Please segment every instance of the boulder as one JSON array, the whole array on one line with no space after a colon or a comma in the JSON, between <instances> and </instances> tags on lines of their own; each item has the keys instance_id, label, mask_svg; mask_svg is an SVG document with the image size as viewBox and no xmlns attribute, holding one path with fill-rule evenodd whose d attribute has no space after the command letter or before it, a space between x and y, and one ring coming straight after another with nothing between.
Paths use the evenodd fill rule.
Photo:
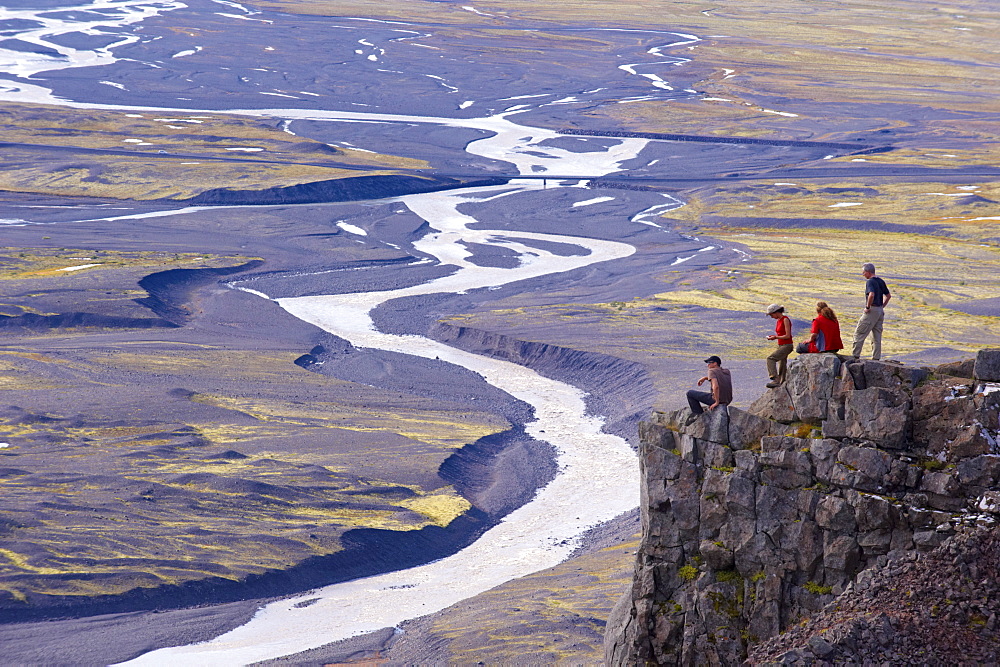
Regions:
<instances>
[{"instance_id":1,"label":"boulder","mask_svg":"<svg viewBox=\"0 0 1000 667\"><path fill-rule=\"evenodd\" d=\"M729 445L733 450L746 449L754 449L759 447L761 438L772 433L775 423L769 419L759 416L729 405L727 412L729 420L729 430L728 439Z\"/></svg>"},{"instance_id":2,"label":"boulder","mask_svg":"<svg viewBox=\"0 0 1000 667\"><path fill-rule=\"evenodd\" d=\"M727 409L721 406L711 411L707 410L700 415L694 415L687 425L681 429L683 433L690 435L695 438L725 445L729 445L729 418Z\"/></svg>"},{"instance_id":3,"label":"boulder","mask_svg":"<svg viewBox=\"0 0 1000 667\"><path fill-rule=\"evenodd\" d=\"M851 575L857 570L860 560L860 552L857 540L853 536L846 535L834 536L827 534L824 544L823 562L825 567L834 570Z\"/></svg>"},{"instance_id":4,"label":"boulder","mask_svg":"<svg viewBox=\"0 0 1000 667\"><path fill-rule=\"evenodd\" d=\"M975 379L985 382L1000 382L1000 348L984 349L978 352L975 361L973 375Z\"/></svg>"},{"instance_id":5,"label":"boulder","mask_svg":"<svg viewBox=\"0 0 1000 667\"><path fill-rule=\"evenodd\" d=\"M819 425L827 416L829 400L832 394L841 365L839 358L831 354L805 354L795 359L789 364L788 379L785 386L791 398L795 413L800 421Z\"/></svg>"},{"instance_id":6,"label":"boulder","mask_svg":"<svg viewBox=\"0 0 1000 667\"><path fill-rule=\"evenodd\" d=\"M866 380L864 372L865 362L861 361L849 361L846 365L847 373L851 378L851 382L854 390L862 390L867 388Z\"/></svg>"},{"instance_id":7,"label":"boulder","mask_svg":"<svg viewBox=\"0 0 1000 667\"><path fill-rule=\"evenodd\" d=\"M797 452L809 449L812 439L807 439L781 435L774 435L761 438L761 452L779 452L783 451L790 452Z\"/></svg>"},{"instance_id":8,"label":"boulder","mask_svg":"<svg viewBox=\"0 0 1000 667\"><path fill-rule=\"evenodd\" d=\"M987 393L976 394L974 400L977 406L978 412L977 418L982 426L992 432L995 442L1000 428L1000 391L994 391ZM1000 453L1000 446L998 446L996 453Z\"/></svg>"},{"instance_id":9,"label":"boulder","mask_svg":"<svg viewBox=\"0 0 1000 667\"><path fill-rule=\"evenodd\" d=\"M735 466L734 453L728 446L708 441L698 441L698 445L701 456L701 462L705 467L720 469L731 469Z\"/></svg>"},{"instance_id":10,"label":"boulder","mask_svg":"<svg viewBox=\"0 0 1000 667\"><path fill-rule=\"evenodd\" d=\"M871 360L862 361L866 388L876 387L890 389L902 389L906 391L910 391L929 375L928 369L906 366L898 362L887 362Z\"/></svg>"},{"instance_id":11,"label":"boulder","mask_svg":"<svg viewBox=\"0 0 1000 667\"><path fill-rule=\"evenodd\" d=\"M847 468L873 481L881 482L891 469L892 456L877 449L869 447L846 446L841 448L836 459Z\"/></svg>"},{"instance_id":12,"label":"boulder","mask_svg":"<svg viewBox=\"0 0 1000 667\"><path fill-rule=\"evenodd\" d=\"M906 443L911 424L911 419L907 395L901 391L877 387L871 387L867 389L850 392L845 402L844 413L847 424L847 436L877 443L883 447L897 449L903 448Z\"/></svg>"},{"instance_id":13,"label":"boulder","mask_svg":"<svg viewBox=\"0 0 1000 667\"><path fill-rule=\"evenodd\" d=\"M667 450L673 450L677 448L677 433L658 423L650 422L640 422L638 426L640 441L651 447Z\"/></svg>"},{"instance_id":14,"label":"boulder","mask_svg":"<svg viewBox=\"0 0 1000 667\"><path fill-rule=\"evenodd\" d=\"M974 372L975 358L961 361L942 364L933 369L934 375L973 379L974 377Z\"/></svg>"},{"instance_id":15,"label":"boulder","mask_svg":"<svg viewBox=\"0 0 1000 667\"><path fill-rule=\"evenodd\" d=\"M885 533L885 544L888 545L891 532L894 522L894 506L887 500L879 496L861 493L851 495L849 499L850 504L854 507L858 530L867 533Z\"/></svg>"},{"instance_id":16,"label":"boulder","mask_svg":"<svg viewBox=\"0 0 1000 667\"><path fill-rule=\"evenodd\" d=\"M699 440L692 436L685 433L677 436L678 450L682 459L690 463L699 463L701 449Z\"/></svg>"},{"instance_id":17,"label":"boulder","mask_svg":"<svg viewBox=\"0 0 1000 667\"><path fill-rule=\"evenodd\" d=\"M826 496L818 503L815 518L817 524L828 531L840 534L851 534L858 528L853 507L845 499L835 496Z\"/></svg>"},{"instance_id":18,"label":"boulder","mask_svg":"<svg viewBox=\"0 0 1000 667\"><path fill-rule=\"evenodd\" d=\"M974 422L968 426L947 443L948 451L948 459L951 463L989 453L993 451L996 441L982 426Z\"/></svg>"},{"instance_id":19,"label":"boulder","mask_svg":"<svg viewBox=\"0 0 1000 667\"><path fill-rule=\"evenodd\" d=\"M837 465L837 457L842 444L839 440L825 438L820 440L809 440L809 448L814 468L814 474L819 481L825 484L831 484L834 470Z\"/></svg>"},{"instance_id":20,"label":"boulder","mask_svg":"<svg viewBox=\"0 0 1000 667\"><path fill-rule=\"evenodd\" d=\"M914 443L925 450L926 455L937 456L943 453L949 462L956 463L965 459L992 452L996 447L997 400L1000 394L975 394L971 386L953 379L930 382L917 388L912 395L913 415L912 437Z\"/></svg>"},{"instance_id":21,"label":"boulder","mask_svg":"<svg viewBox=\"0 0 1000 667\"><path fill-rule=\"evenodd\" d=\"M876 556L888 553L891 547L892 537L891 531L884 530L859 533L857 539L858 545L866 557Z\"/></svg>"},{"instance_id":22,"label":"boulder","mask_svg":"<svg viewBox=\"0 0 1000 667\"><path fill-rule=\"evenodd\" d=\"M812 458L809 453L809 441L790 437L773 436L762 439L763 452L759 455L759 462L764 469L761 474L761 481L766 485L772 485L787 489L807 487L812 484Z\"/></svg>"},{"instance_id":23,"label":"boulder","mask_svg":"<svg viewBox=\"0 0 1000 667\"><path fill-rule=\"evenodd\" d=\"M824 438L846 438L848 434L848 422L842 419L828 418L822 424L821 432Z\"/></svg>"},{"instance_id":24,"label":"boulder","mask_svg":"<svg viewBox=\"0 0 1000 667\"><path fill-rule=\"evenodd\" d=\"M931 381L915 389L912 393L913 422L927 421L939 416L952 421L959 421L970 418L976 408L972 399L972 392L969 384L958 379L951 378Z\"/></svg>"},{"instance_id":25,"label":"boulder","mask_svg":"<svg viewBox=\"0 0 1000 667\"><path fill-rule=\"evenodd\" d=\"M815 522L807 519L799 521L782 526L779 545L794 561L797 568L811 577L822 561L823 553L823 532Z\"/></svg>"},{"instance_id":26,"label":"boulder","mask_svg":"<svg viewBox=\"0 0 1000 667\"><path fill-rule=\"evenodd\" d=\"M673 411L654 411L651 417L650 422L664 427L673 431L681 431L695 416L687 406Z\"/></svg>"},{"instance_id":27,"label":"boulder","mask_svg":"<svg viewBox=\"0 0 1000 667\"><path fill-rule=\"evenodd\" d=\"M935 530L916 531L913 535L913 542L916 548L921 551L929 551L938 546L946 539L946 535Z\"/></svg>"},{"instance_id":28,"label":"boulder","mask_svg":"<svg viewBox=\"0 0 1000 667\"><path fill-rule=\"evenodd\" d=\"M703 540L700 544L700 554L709 568L716 571L733 569L734 561L734 555L732 551L726 548L724 544L718 541Z\"/></svg>"},{"instance_id":29,"label":"boulder","mask_svg":"<svg viewBox=\"0 0 1000 667\"><path fill-rule=\"evenodd\" d=\"M753 415L782 423L791 423L798 420L792 399L788 391L787 382L778 387L766 390L749 408L749 412Z\"/></svg>"},{"instance_id":30,"label":"boulder","mask_svg":"<svg viewBox=\"0 0 1000 667\"><path fill-rule=\"evenodd\" d=\"M956 476L948 473L938 472L929 472L924 474L920 486L920 490L927 493L943 496L951 496L958 490L960 486Z\"/></svg>"},{"instance_id":31,"label":"boulder","mask_svg":"<svg viewBox=\"0 0 1000 667\"><path fill-rule=\"evenodd\" d=\"M1000 479L1000 456L982 455L962 461L956 468L959 483L966 487L983 488L995 485Z\"/></svg>"},{"instance_id":32,"label":"boulder","mask_svg":"<svg viewBox=\"0 0 1000 667\"><path fill-rule=\"evenodd\" d=\"M805 473L790 467L776 467L762 471L760 479L762 484L766 486L772 486L784 489L796 489L805 487L811 485L814 481L811 472L807 467Z\"/></svg>"}]
</instances>

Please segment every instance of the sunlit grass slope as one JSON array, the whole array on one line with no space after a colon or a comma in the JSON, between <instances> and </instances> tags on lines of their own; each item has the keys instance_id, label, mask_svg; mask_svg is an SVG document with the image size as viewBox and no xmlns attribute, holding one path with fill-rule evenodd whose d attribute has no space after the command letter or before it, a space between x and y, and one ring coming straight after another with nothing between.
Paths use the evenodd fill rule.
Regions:
<instances>
[{"instance_id":1,"label":"sunlit grass slope","mask_svg":"<svg viewBox=\"0 0 1000 667\"><path fill-rule=\"evenodd\" d=\"M0 388L18 388L21 401L35 392L59 395L73 411L0 415L0 456L5 496L3 519L8 528L0 555L0 588L10 599L40 601L46 597L109 595L214 577L235 580L296 565L309 558L339 552L343 532L358 527L410 532L427 526L446 526L471 508L470 503L434 473L456 449L510 426L500 417L327 378L294 366L295 352L232 350L211 346L135 342L129 349L46 354L0 349ZM141 393L146 383L215 387L214 391L180 392L171 400L154 389L144 409L120 399L114 415L94 414L102 401L88 410L86 397ZM170 422L171 414L188 418Z\"/></svg>"},{"instance_id":2,"label":"sunlit grass slope","mask_svg":"<svg viewBox=\"0 0 1000 667\"><path fill-rule=\"evenodd\" d=\"M3 147L0 165L0 190L63 195L136 199L188 198L211 188L255 190L351 177L394 174L397 170L429 167L424 161L339 147L291 135L262 120L219 114L98 111L36 105L4 105L0 110L0 129L4 141L15 145ZM92 149L115 152L95 153Z\"/></svg>"}]
</instances>

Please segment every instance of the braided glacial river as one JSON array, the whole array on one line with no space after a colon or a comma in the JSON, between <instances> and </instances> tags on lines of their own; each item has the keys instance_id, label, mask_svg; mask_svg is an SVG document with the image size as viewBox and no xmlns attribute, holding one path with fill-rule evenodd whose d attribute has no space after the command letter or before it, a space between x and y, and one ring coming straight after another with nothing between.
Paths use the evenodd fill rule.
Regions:
<instances>
[{"instance_id":1,"label":"braided glacial river","mask_svg":"<svg viewBox=\"0 0 1000 667\"><path fill-rule=\"evenodd\" d=\"M248 623L208 642L153 651L127 664L245 664L295 653L432 613L512 579L558 564L574 550L581 535L588 529L635 507L638 502L638 463L626 441L601 431L602 420L587 413L583 392L572 386L543 376L523 366L465 352L424 337L377 332L368 313L388 300L412 296L487 288L630 256L635 247L623 243L562 235L471 229L476 220L456 210L463 203L515 196L538 185L506 185L403 197L399 199L434 230L414 243L415 248L457 268L454 273L419 285L398 290L278 299L279 305L291 314L350 341L353 345L439 359L475 371L491 384L534 407L535 421L525 425L528 434L555 447L558 473L528 504L514 511L469 546L453 555L412 569L336 584L267 605ZM634 156L645 142L631 139L612 152L560 155L563 151L536 146L541 139L554 134L516 125L503 118L470 120L464 127L496 126L496 135L469 145L481 154L518 163L522 169L543 150L551 163L560 159L560 174L583 168L589 174L612 172L620 161ZM482 267L468 261L467 243L501 246L518 254L520 264L513 268ZM563 257L524 243L532 239L584 247L586 254ZM391 122L435 122L416 117L392 117ZM536 156L523 154L530 146ZM266 112L281 117L279 110Z\"/></svg>"},{"instance_id":2,"label":"braided glacial river","mask_svg":"<svg viewBox=\"0 0 1000 667\"><path fill-rule=\"evenodd\" d=\"M573 552L585 530L635 508L638 503L638 462L625 440L602 431L602 418L588 414L583 391L519 365L462 351L421 336L385 334L376 330L369 313L391 299L494 288L517 281L565 272L633 255L635 248L627 243L566 235L471 228L478 221L458 210L464 202L498 202L544 187L538 180L512 180L509 184L406 196L397 200L428 223L431 232L413 243L415 249L454 269L451 274L414 286L394 290L275 299L288 312L358 346L439 359L479 373L488 383L533 406L535 420L525 425L527 433L555 448L558 473L529 503L510 513L471 545L448 557L414 568L328 586L263 606L249 622L207 642L152 651L127 663L156 665L247 664L300 652L432 613L510 580L556 565ZM202 109L93 104L70 101L23 79L0 84L0 100L133 112L230 114L280 119L291 133L297 120L444 126L484 131L490 135L467 144L468 153L511 163L518 174L554 173L566 178L553 184L562 187L583 186L586 179L617 172L647 145L647 139L623 138L584 153L555 147L558 132L518 124L511 119L532 107L522 104L497 114L476 118L455 118L305 109ZM113 63L112 46L90 52L62 48L62 60L6 52L6 71L24 77L51 70ZM130 0L116 4L120 28L181 5ZM507 268L480 266L470 260L469 244L497 246L516 255L518 265ZM657 227L655 215L683 204L664 194L662 203L633 214L632 222ZM41 44L47 35L59 32L62 19L52 13L42 29L21 37ZM544 249L549 242L582 248L579 255L557 254ZM663 32L673 41L656 49L699 41L695 36ZM663 90L669 88L661 77L640 73ZM31 12L3 10L0 17L21 18ZM244 290L266 299L270 296L243 286ZM157 216L185 214L185 210L152 214ZM112 19L105 19L92 29L98 32ZM619 68L633 75L638 64ZM578 206L611 198L606 197L580 202ZM243 10L238 4L218 3Z\"/></svg>"}]
</instances>

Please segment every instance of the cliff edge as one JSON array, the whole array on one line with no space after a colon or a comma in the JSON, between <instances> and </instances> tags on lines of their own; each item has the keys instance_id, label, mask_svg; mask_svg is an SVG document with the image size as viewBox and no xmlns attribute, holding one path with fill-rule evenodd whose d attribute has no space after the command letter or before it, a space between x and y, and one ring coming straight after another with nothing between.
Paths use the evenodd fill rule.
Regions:
<instances>
[{"instance_id":1,"label":"cliff edge","mask_svg":"<svg viewBox=\"0 0 1000 667\"><path fill-rule=\"evenodd\" d=\"M996 659L1000 638L991 573L995 573L1000 509L1000 350L982 350L973 361L928 369L887 362L846 360L827 354L802 355L789 364L788 382L763 394L747 411L733 407L696 416L687 409L655 414L640 426L642 538L632 585L612 612L605 638L607 664L723 664L889 659L897 649L910 656L933 650L933 629L979 657Z\"/></svg>"}]
</instances>

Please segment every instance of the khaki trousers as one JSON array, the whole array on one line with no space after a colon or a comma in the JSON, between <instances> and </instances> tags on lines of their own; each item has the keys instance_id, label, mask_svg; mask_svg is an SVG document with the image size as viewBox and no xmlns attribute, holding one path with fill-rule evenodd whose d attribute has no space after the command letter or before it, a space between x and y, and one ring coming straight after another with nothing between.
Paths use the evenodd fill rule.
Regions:
<instances>
[{"instance_id":1,"label":"khaki trousers","mask_svg":"<svg viewBox=\"0 0 1000 667\"><path fill-rule=\"evenodd\" d=\"M881 356L881 348L884 314L884 307L872 306L868 312L863 314L858 321L854 337L852 355L856 357L860 357L866 337L871 333L873 341L873 360L879 360Z\"/></svg>"},{"instance_id":2,"label":"khaki trousers","mask_svg":"<svg viewBox=\"0 0 1000 667\"><path fill-rule=\"evenodd\" d=\"M786 344L784 345L779 345L766 359L768 374L772 380L777 380L780 382L784 382L786 374L787 362L787 358L793 349L793 344Z\"/></svg>"}]
</instances>

